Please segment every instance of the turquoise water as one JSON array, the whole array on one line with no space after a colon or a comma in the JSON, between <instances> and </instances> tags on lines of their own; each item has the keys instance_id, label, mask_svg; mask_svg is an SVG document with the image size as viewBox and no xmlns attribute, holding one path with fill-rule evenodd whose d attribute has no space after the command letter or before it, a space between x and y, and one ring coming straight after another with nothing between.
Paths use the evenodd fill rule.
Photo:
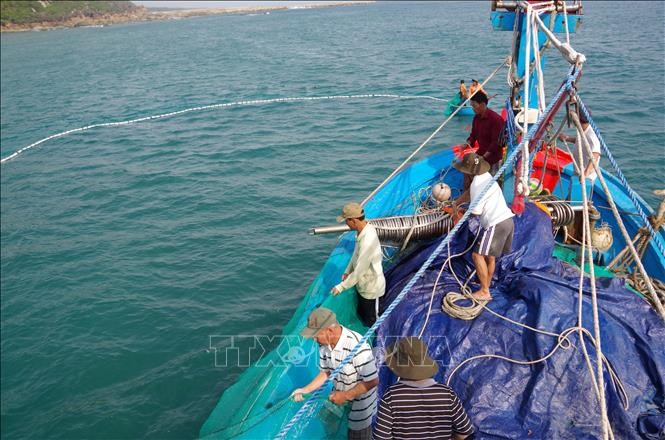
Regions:
<instances>
[{"instance_id":1,"label":"turquoise water","mask_svg":"<svg viewBox=\"0 0 665 440\"><path fill-rule=\"evenodd\" d=\"M243 334L278 335L334 244L336 237L310 237L305 233L310 226L330 224L343 202L362 199L438 126L445 103L427 99L356 98L237 106L196 112L127 126L96 128L47 142L1 165L1 386L3 438L193 438L223 391L241 374L242 367L216 367L209 346L210 336ZM186 20L1 35L1 157L47 136L73 128L152 115L204 105L256 99L382 93L450 97L460 78L486 77L508 53L511 34L490 32L488 3L380 4L376 5L278 12L269 15L213 16ZM579 88L632 187L655 207L654 189L665 188L665 3L604 3L586 2L586 22L572 41L589 59ZM454 120L433 142L430 152L465 139L468 120ZM486 88L501 101L506 97L504 69ZM562 80L565 66L552 58L549 94Z\"/></svg>"}]
</instances>

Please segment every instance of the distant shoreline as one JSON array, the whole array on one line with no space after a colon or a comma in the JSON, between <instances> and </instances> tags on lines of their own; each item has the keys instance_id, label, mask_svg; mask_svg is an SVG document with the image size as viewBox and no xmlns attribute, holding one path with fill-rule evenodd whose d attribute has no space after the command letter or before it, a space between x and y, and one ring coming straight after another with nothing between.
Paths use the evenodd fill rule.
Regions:
<instances>
[{"instance_id":1,"label":"distant shoreline","mask_svg":"<svg viewBox=\"0 0 665 440\"><path fill-rule=\"evenodd\" d=\"M326 3L292 6L265 6L255 7L221 8L154 10L143 8L131 12L107 15L99 17L74 17L58 22L43 22L23 24L4 23L0 28L0 32L13 32L42 31L58 29L65 29L79 27L101 27L124 23L171 20L212 15L229 14L239 14L266 13L278 11L325 8L343 6L352 6L372 4L376 1L351 1L343 3Z\"/></svg>"}]
</instances>

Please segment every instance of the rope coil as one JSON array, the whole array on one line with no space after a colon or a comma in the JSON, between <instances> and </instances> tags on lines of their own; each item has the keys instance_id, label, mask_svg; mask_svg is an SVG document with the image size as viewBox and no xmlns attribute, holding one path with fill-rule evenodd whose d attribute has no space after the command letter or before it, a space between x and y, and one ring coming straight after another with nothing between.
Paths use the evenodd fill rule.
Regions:
<instances>
[{"instance_id":1,"label":"rope coil","mask_svg":"<svg viewBox=\"0 0 665 440\"><path fill-rule=\"evenodd\" d=\"M452 227L453 221L449 214L440 211L429 213L419 214L412 216L401 216L372 219L368 221L376 228L377 234L381 242L388 241L386 242L401 243L408 236L412 239L418 239L441 236L448 232Z\"/></svg>"},{"instance_id":2,"label":"rope coil","mask_svg":"<svg viewBox=\"0 0 665 440\"><path fill-rule=\"evenodd\" d=\"M472 320L479 316L484 308L484 304L473 300L469 295L470 291L466 289L465 293L449 292L444 296L442 303L442 310L453 317L464 320ZM464 302L465 304L460 305L459 302ZM470 302L470 305L466 305Z\"/></svg>"},{"instance_id":3,"label":"rope coil","mask_svg":"<svg viewBox=\"0 0 665 440\"><path fill-rule=\"evenodd\" d=\"M531 196L531 200L541 203L546 206L550 213L553 227L561 227L569 224L574 221L575 213L569 202L562 200L555 196L551 195L537 195L535 196Z\"/></svg>"}]
</instances>

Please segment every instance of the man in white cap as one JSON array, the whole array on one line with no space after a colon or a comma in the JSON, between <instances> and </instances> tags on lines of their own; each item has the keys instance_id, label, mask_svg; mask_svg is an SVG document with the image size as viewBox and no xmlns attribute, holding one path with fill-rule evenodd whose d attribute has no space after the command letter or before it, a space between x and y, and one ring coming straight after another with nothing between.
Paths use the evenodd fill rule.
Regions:
<instances>
[{"instance_id":1,"label":"man in white cap","mask_svg":"<svg viewBox=\"0 0 665 440\"><path fill-rule=\"evenodd\" d=\"M383 256L376 230L365 218L364 210L359 203L349 203L343 207L341 216L336 217L338 222L344 222L353 230L357 232L356 244L350 261L342 276L342 281L331 290L332 295L336 295L355 286L358 293L358 306L357 311L360 318L365 325L369 327L375 322L379 314L379 298L384 295L386 286L382 263Z\"/></svg>"},{"instance_id":2,"label":"man in white cap","mask_svg":"<svg viewBox=\"0 0 665 440\"><path fill-rule=\"evenodd\" d=\"M471 295L478 301L488 301L492 299L489 288L495 268L496 258L511 251L514 230L513 213L507 205L501 189L496 182L492 182L488 191L478 202L471 214L480 216L481 229L474 246L472 256L480 286L480 289ZM457 206L462 203L476 200L485 186L493 179L489 172L490 164L481 156L475 153L468 153L463 157L462 161L453 163L453 167L465 174L473 177L470 188L453 202L453 210L456 214Z\"/></svg>"},{"instance_id":3,"label":"man in white cap","mask_svg":"<svg viewBox=\"0 0 665 440\"><path fill-rule=\"evenodd\" d=\"M379 407L373 434L374 440L402 439L409 440L434 438L443 440L452 439L458 440L466 438L475 431L456 393L450 387L436 382L433 376L438 372L438 364L428 355L426 345L417 337L406 337L398 341L387 349L386 364L400 380L388 388L383 395Z\"/></svg>"},{"instance_id":4,"label":"man in white cap","mask_svg":"<svg viewBox=\"0 0 665 440\"><path fill-rule=\"evenodd\" d=\"M594 162L598 167L601 154L601 146L600 141L591 126L586 116L583 112L579 112L579 118L583 131L582 135L586 138L588 144L591 149L592 156L589 156L585 145L582 143L582 155L580 158L578 147L573 151L573 159L577 167L576 171L579 171L579 175L588 180L585 185L588 200L592 198L594 185L597 176L594 167ZM574 186L572 189L571 200L582 200L581 190L581 186ZM571 136L561 133L557 138L567 142L578 142L577 136ZM580 139L579 142L584 142Z\"/></svg>"},{"instance_id":5,"label":"man in white cap","mask_svg":"<svg viewBox=\"0 0 665 440\"><path fill-rule=\"evenodd\" d=\"M348 439L371 439L372 430L371 426L372 418L375 412L377 400L376 387L379 381L373 353L369 345L365 341L359 348L351 360L344 365L339 373L333 380L333 390L328 399L336 405L342 405L351 400L351 409L348 415ZM310 383L303 387L295 389L292 394L294 401L303 401L303 395L314 391L323 385L328 378L331 372L337 368L358 343L362 339L361 335L338 324L335 313L327 308L319 307L310 313L307 326L300 335L306 338L313 338L319 345L319 373Z\"/></svg>"}]
</instances>

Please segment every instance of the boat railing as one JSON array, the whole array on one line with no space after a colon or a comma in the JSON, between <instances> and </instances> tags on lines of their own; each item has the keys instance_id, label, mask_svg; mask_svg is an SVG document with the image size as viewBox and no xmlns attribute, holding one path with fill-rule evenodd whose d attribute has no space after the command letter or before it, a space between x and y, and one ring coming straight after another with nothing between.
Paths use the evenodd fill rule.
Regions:
<instances>
[{"instance_id":1,"label":"boat railing","mask_svg":"<svg viewBox=\"0 0 665 440\"><path fill-rule=\"evenodd\" d=\"M516 1L512 0L495 0L491 2L491 10L494 11L498 9L503 9L512 12L518 9L525 2ZM563 12L565 7L565 13L582 13L582 6L581 2L576 2L572 4L567 4L566 2L558 1L547 2L552 3L558 12Z\"/></svg>"}]
</instances>

